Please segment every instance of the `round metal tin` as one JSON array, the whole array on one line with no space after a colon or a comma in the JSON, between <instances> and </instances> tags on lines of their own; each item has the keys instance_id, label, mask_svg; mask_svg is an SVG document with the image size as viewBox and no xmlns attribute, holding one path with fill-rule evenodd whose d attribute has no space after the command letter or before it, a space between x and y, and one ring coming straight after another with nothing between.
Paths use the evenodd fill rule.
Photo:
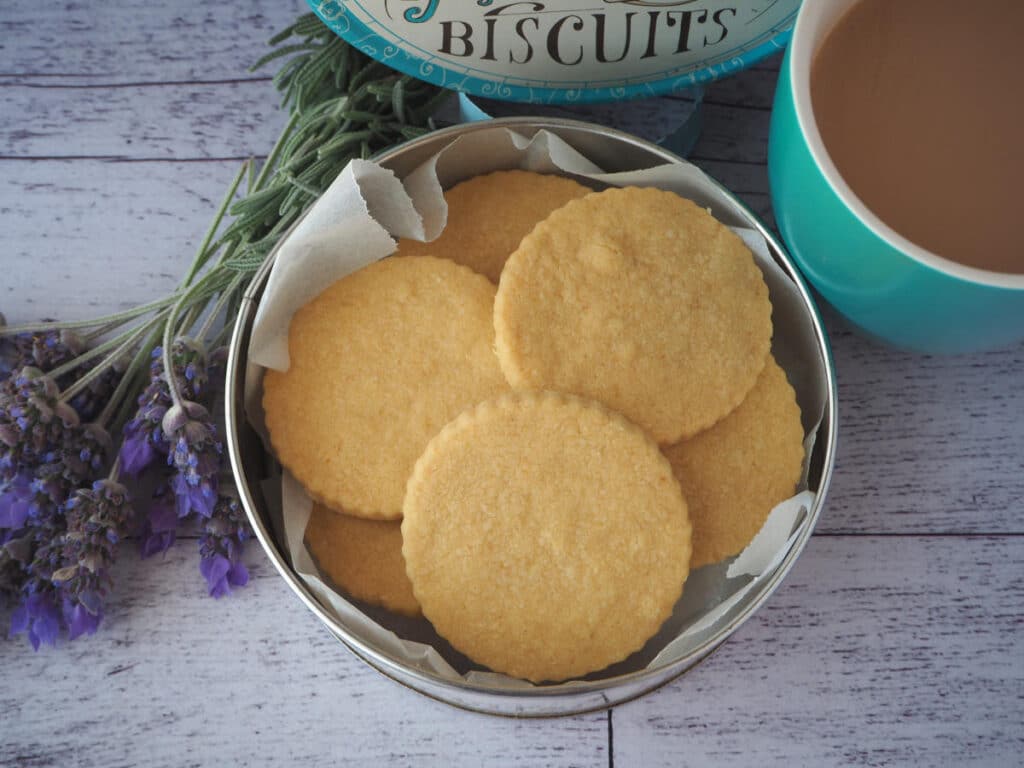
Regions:
<instances>
[{"instance_id":1,"label":"round metal tin","mask_svg":"<svg viewBox=\"0 0 1024 768\"><path fill-rule=\"evenodd\" d=\"M687 655L660 666L604 678L512 690L492 688L482 684L450 680L410 668L347 627L324 608L292 568L275 528L263 490L263 481L280 471L245 416L243 388L247 369L247 353L254 317L276 254L272 253L254 278L243 299L232 338L228 360L226 410L228 452L240 495L256 536L274 566L304 604L355 654L385 675L424 694L462 708L505 716L534 717L574 714L613 706L655 689L689 669L713 652L763 604L793 565L810 536L826 496L833 468L836 444L836 388L833 366L826 336L810 294L779 241L736 197L710 179L708 191L717 208L741 219L764 236L772 256L801 295L801 309L813 325L813 364L819 366L827 385L824 410L810 462L809 486L817 495L801 533L783 560L760 587L747 595L724 626ZM461 134L503 126L529 137L541 129L553 132L610 173L684 161L659 146L597 125L558 119L508 118L462 125L434 132L385 152L376 160L402 178Z\"/></svg>"},{"instance_id":2,"label":"round metal tin","mask_svg":"<svg viewBox=\"0 0 1024 768\"><path fill-rule=\"evenodd\" d=\"M574 103L612 101L665 94L713 80L746 67L785 46L801 0L563 0L557 3L490 0L307 0L315 12L339 36L364 53L404 73L447 88L489 98L536 103Z\"/></svg>"}]
</instances>

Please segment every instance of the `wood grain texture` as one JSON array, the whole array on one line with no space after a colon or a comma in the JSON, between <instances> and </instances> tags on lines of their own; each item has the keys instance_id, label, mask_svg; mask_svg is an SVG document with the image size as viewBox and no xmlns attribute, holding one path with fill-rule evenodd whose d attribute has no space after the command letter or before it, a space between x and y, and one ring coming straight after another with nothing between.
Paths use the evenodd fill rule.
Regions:
<instances>
[{"instance_id":1,"label":"wood grain texture","mask_svg":"<svg viewBox=\"0 0 1024 768\"><path fill-rule=\"evenodd\" d=\"M1018 766L1024 742L1024 579L1024 538L876 537L815 537L784 584L756 616L710 659L659 692L616 709L613 714L615 766L788 766L879 765L910 766Z\"/></svg>"},{"instance_id":2,"label":"wood grain texture","mask_svg":"<svg viewBox=\"0 0 1024 768\"><path fill-rule=\"evenodd\" d=\"M471 714L431 700L379 675L342 646L296 598L259 550L250 550L251 583L221 601L206 597L194 541L181 541L163 558L142 562L133 551L124 551L115 573L117 587L99 634L33 653L24 638L0 641L0 662L8 672L0 693L0 767L21 768L32 766L138 766L159 767L261 765L424 765L444 754L446 764L472 766L532 765L607 766L607 715L600 713L560 720L516 721Z\"/></svg>"},{"instance_id":3,"label":"wood grain texture","mask_svg":"<svg viewBox=\"0 0 1024 768\"><path fill-rule=\"evenodd\" d=\"M0 38L8 43L0 47L0 83L57 83L61 84L203 82L251 78L248 68L264 53L266 41L309 7L303 0L249 0L244 3L209 3L195 2L152 3L145 0L82 0L74 3L52 4L18 0L5 2L0 17Z\"/></svg>"},{"instance_id":4,"label":"wood grain texture","mask_svg":"<svg viewBox=\"0 0 1024 768\"><path fill-rule=\"evenodd\" d=\"M0 88L0 114L6 115L0 124L0 157L7 159L80 157L123 159L187 159L234 158L265 154L276 140L287 118L278 106L279 94L268 80L229 83L150 86L56 86L14 85Z\"/></svg>"},{"instance_id":5,"label":"wood grain texture","mask_svg":"<svg viewBox=\"0 0 1024 768\"><path fill-rule=\"evenodd\" d=\"M198 163L129 163L84 160L76 161L0 161L0 225L6 233L1 257L0 305L9 323L33 321L57 315L62 319L80 319L119 310L165 295L177 285L240 164L234 161Z\"/></svg>"}]
</instances>

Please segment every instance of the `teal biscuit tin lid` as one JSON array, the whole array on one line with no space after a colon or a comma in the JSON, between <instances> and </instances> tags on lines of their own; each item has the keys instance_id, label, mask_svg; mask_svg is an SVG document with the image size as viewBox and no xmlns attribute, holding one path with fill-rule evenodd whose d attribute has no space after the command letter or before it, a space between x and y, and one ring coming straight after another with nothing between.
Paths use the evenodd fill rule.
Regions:
<instances>
[{"instance_id":1,"label":"teal biscuit tin lid","mask_svg":"<svg viewBox=\"0 0 1024 768\"><path fill-rule=\"evenodd\" d=\"M741 69L786 46L801 0L555 0L307 0L315 12L342 39L368 55L404 73L456 91L508 101L558 104L612 101L660 95L708 82Z\"/></svg>"}]
</instances>

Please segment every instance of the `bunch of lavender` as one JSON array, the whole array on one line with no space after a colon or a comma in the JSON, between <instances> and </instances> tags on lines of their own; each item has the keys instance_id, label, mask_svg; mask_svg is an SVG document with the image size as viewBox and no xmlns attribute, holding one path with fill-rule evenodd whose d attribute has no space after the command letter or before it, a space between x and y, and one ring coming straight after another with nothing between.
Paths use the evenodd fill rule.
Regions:
<instances>
[{"instance_id":1,"label":"bunch of lavender","mask_svg":"<svg viewBox=\"0 0 1024 768\"><path fill-rule=\"evenodd\" d=\"M80 322L45 322L6 326L0 315L0 601L11 606L11 632L24 633L36 648L66 632L70 638L95 632L103 617L104 601L113 586L112 571L125 536L137 535L144 558L168 550L186 521L199 531L199 568L211 596L220 597L249 580L240 556L249 533L236 493L226 473L217 414L226 353L223 345L252 276L274 246L353 157L363 158L423 133L445 92L397 73L345 44L310 13L271 40L276 48L253 67L287 57L274 80L291 117L265 162L244 162L175 292L127 311ZM146 475L157 488L145 503L133 505L125 484Z\"/></svg>"}]
</instances>

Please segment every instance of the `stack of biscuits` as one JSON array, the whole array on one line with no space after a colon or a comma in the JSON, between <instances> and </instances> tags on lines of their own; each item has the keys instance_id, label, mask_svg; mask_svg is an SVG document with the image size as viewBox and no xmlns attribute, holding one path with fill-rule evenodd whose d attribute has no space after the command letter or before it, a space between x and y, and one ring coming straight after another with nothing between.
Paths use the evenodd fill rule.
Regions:
<instances>
[{"instance_id":1,"label":"stack of biscuits","mask_svg":"<svg viewBox=\"0 0 1024 768\"><path fill-rule=\"evenodd\" d=\"M690 570L728 558L744 549L776 504L794 493L803 460L803 430L793 388L771 354L771 305L761 271L743 241L701 207L669 191L633 187L593 191L570 179L521 171L501 171L467 180L447 191L448 221L439 239L429 243L401 241L397 253L341 279L296 313L289 329L289 369L266 372L263 403L273 451L315 500L305 539L322 573L344 595L406 615L423 615L450 644L484 667L538 683L581 677L628 657L659 630L679 598Z\"/></svg>"}]
</instances>

